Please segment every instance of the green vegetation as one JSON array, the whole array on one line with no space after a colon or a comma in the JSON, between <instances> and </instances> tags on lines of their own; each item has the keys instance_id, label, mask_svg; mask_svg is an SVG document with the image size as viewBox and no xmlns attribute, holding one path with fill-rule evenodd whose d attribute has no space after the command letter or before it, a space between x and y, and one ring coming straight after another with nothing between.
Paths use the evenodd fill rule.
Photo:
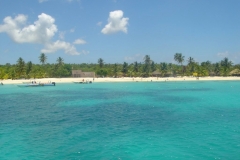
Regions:
<instances>
[{"instance_id":1,"label":"green vegetation","mask_svg":"<svg viewBox=\"0 0 240 160\"><path fill-rule=\"evenodd\" d=\"M197 77L210 76L233 76L240 75L240 65L235 65L227 58L225 58L219 62L215 63L208 61L200 63L196 62L193 57L188 57L186 66L184 63L184 57L181 52L174 55L174 60L179 64L175 64L163 62L158 64L151 60L150 56L148 55L145 56L142 62L136 62L129 64L125 62L122 64L114 63L116 64L106 64L102 58L98 59L97 63L93 64L94 63L89 64L85 63L79 64L72 64L64 63L64 59L60 57L56 59L56 64L51 64L47 63L47 56L42 52L39 57L39 62L42 64L34 64L30 61L26 63L20 56L16 62L16 64L10 64L0 65L0 79L20 79L22 78L27 79L34 78L67 77L71 77L72 69L77 70L81 70L84 72L95 72L97 77L139 77L160 76L164 77L175 76L193 76ZM152 73L158 73L158 76Z\"/></svg>"}]
</instances>

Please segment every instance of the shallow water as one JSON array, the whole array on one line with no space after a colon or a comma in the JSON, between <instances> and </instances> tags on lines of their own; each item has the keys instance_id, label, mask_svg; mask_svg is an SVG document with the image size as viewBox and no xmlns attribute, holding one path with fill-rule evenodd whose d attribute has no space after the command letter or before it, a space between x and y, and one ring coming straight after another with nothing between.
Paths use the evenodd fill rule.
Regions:
<instances>
[{"instance_id":1,"label":"shallow water","mask_svg":"<svg viewBox=\"0 0 240 160\"><path fill-rule=\"evenodd\" d=\"M163 160L174 159L240 159L240 105L239 101L240 93L240 82L235 81L199 82L160 82L105 83L81 84L58 84L54 87L43 87L21 88L14 85L8 85L0 86L0 159L121 159L159 159Z\"/></svg>"}]
</instances>

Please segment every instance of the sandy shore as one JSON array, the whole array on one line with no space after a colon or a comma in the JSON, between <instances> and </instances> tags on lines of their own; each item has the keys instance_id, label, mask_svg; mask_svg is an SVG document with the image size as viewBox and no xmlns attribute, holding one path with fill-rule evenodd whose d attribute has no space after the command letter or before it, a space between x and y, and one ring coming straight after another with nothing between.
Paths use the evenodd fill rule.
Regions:
<instances>
[{"instance_id":1,"label":"sandy shore","mask_svg":"<svg viewBox=\"0 0 240 160\"><path fill-rule=\"evenodd\" d=\"M240 80L240 77L200 77L199 80L195 77L171 77L161 78L153 77L145 78L137 77L133 78L127 77L123 77L125 78L94 78L94 81L93 78L50 78L34 79L27 80L23 79L19 80L0 80L3 84L20 84L24 82L27 82L36 81L36 83L40 83L38 82L45 83L51 82L60 83L71 83L77 81L79 82L83 80L86 81L86 80L96 82L137 82L135 81L142 82L151 82L149 81L158 82L165 82L183 81L223 81L230 80L234 81L236 80Z\"/></svg>"}]
</instances>

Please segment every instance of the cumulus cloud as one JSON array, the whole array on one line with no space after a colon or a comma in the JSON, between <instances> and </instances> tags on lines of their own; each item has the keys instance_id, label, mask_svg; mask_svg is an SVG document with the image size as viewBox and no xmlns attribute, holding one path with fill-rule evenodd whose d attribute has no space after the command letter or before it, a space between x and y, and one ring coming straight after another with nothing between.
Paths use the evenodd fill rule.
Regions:
<instances>
[{"instance_id":1,"label":"cumulus cloud","mask_svg":"<svg viewBox=\"0 0 240 160\"><path fill-rule=\"evenodd\" d=\"M78 55L80 54L73 45L67 42L58 40L56 42L48 43L46 44L44 49L41 50L41 52L46 53L53 53L57 51L58 50L65 50L63 51L67 54L74 55Z\"/></svg>"},{"instance_id":2,"label":"cumulus cloud","mask_svg":"<svg viewBox=\"0 0 240 160\"><path fill-rule=\"evenodd\" d=\"M63 31L59 33L59 37L60 39L64 39L65 35L65 31L64 33Z\"/></svg>"},{"instance_id":3,"label":"cumulus cloud","mask_svg":"<svg viewBox=\"0 0 240 160\"><path fill-rule=\"evenodd\" d=\"M23 15L19 15L14 18L8 16L3 20L4 24L0 26L0 33L4 32L8 34L12 40L18 43L45 43L51 39L55 34L57 31L57 26L54 24L55 20L50 16L46 14L42 13L42 14L38 16L38 20L33 23L35 24L30 25L26 25L27 17L28 16Z\"/></svg>"},{"instance_id":4,"label":"cumulus cloud","mask_svg":"<svg viewBox=\"0 0 240 160\"><path fill-rule=\"evenodd\" d=\"M217 56L221 58L224 58L229 56L229 52L227 51L225 52L217 53Z\"/></svg>"},{"instance_id":5,"label":"cumulus cloud","mask_svg":"<svg viewBox=\"0 0 240 160\"><path fill-rule=\"evenodd\" d=\"M122 31L122 32L127 33L127 27L129 18L124 18L123 15L123 11L119 10L115 10L117 11L110 12L108 20L108 24L103 28L101 32L104 34L110 34Z\"/></svg>"},{"instance_id":6,"label":"cumulus cloud","mask_svg":"<svg viewBox=\"0 0 240 160\"><path fill-rule=\"evenodd\" d=\"M86 42L86 41L82 39L78 39L73 42L75 44L85 44Z\"/></svg>"},{"instance_id":7,"label":"cumulus cloud","mask_svg":"<svg viewBox=\"0 0 240 160\"><path fill-rule=\"evenodd\" d=\"M73 44L64 41L58 40L54 42L52 40L53 36L54 37L58 30L56 25L54 24L55 22L54 18L53 18L49 15L42 13L34 23L29 25L27 21L28 17L24 15L21 14L13 18L9 16L7 17L3 20L3 24L0 24L0 33L5 33L14 41L18 43L36 43L44 45L44 47L41 51L41 52L46 53L53 53L59 51L57 50L62 50L67 54L74 55L85 54L89 53L86 51L78 52ZM77 39L74 43L75 44L83 44L87 43L85 41L81 39ZM59 38L64 40L65 32L59 32ZM71 31L74 32L74 30Z\"/></svg>"}]
</instances>

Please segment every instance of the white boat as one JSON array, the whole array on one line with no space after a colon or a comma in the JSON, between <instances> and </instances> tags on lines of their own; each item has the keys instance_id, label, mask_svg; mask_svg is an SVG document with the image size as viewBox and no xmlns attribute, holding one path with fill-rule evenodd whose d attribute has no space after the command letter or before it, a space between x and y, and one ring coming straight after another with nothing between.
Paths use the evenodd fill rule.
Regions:
<instances>
[{"instance_id":1,"label":"white boat","mask_svg":"<svg viewBox=\"0 0 240 160\"><path fill-rule=\"evenodd\" d=\"M19 87L35 87L48 86L54 86L57 84L54 82L50 83L32 83L24 84L16 85Z\"/></svg>"},{"instance_id":2,"label":"white boat","mask_svg":"<svg viewBox=\"0 0 240 160\"><path fill-rule=\"evenodd\" d=\"M54 82L50 83L40 83L40 85L45 86L55 86L57 84Z\"/></svg>"},{"instance_id":3,"label":"white boat","mask_svg":"<svg viewBox=\"0 0 240 160\"><path fill-rule=\"evenodd\" d=\"M27 83L29 84L20 84L16 86L21 87L39 87L40 86L37 82L37 84L32 83L34 84L30 83Z\"/></svg>"},{"instance_id":4,"label":"white boat","mask_svg":"<svg viewBox=\"0 0 240 160\"><path fill-rule=\"evenodd\" d=\"M28 82L21 82L24 84L29 84L34 82L32 81Z\"/></svg>"},{"instance_id":5,"label":"white boat","mask_svg":"<svg viewBox=\"0 0 240 160\"><path fill-rule=\"evenodd\" d=\"M88 84L93 82L91 81L75 81L72 83L79 84Z\"/></svg>"}]
</instances>

